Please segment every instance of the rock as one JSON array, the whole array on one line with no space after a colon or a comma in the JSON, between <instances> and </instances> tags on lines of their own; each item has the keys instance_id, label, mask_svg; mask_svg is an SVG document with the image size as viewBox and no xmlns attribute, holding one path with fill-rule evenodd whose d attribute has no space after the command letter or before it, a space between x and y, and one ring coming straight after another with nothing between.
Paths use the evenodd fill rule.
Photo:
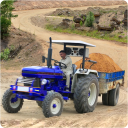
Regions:
<instances>
[{"instance_id":1,"label":"rock","mask_svg":"<svg viewBox=\"0 0 128 128\"><path fill-rule=\"evenodd\" d=\"M118 9L123 15L124 12L127 8L127 6L119 6Z\"/></svg>"},{"instance_id":2,"label":"rock","mask_svg":"<svg viewBox=\"0 0 128 128\"><path fill-rule=\"evenodd\" d=\"M67 8L63 8L65 9L55 9L57 10L52 13L52 14L57 16L57 15L61 16L59 15L67 15L68 16L73 14L73 11Z\"/></svg>"},{"instance_id":3,"label":"rock","mask_svg":"<svg viewBox=\"0 0 128 128\"><path fill-rule=\"evenodd\" d=\"M90 7L89 8L88 7L86 11L88 12L86 13L91 12L93 13L95 17L99 17L101 15L100 10L103 8L97 7L92 7L94 8Z\"/></svg>"},{"instance_id":4,"label":"rock","mask_svg":"<svg viewBox=\"0 0 128 128\"><path fill-rule=\"evenodd\" d=\"M76 23L80 23L82 21L83 22L85 21L81 18L76 16L74 16L73 21Z\"/></svg>"},{"instance_id":5,"label":"rock","mask_svg":"<svg viewBox=\"0 0 128 128\"><path fill-rule=\"evenodd\" d=\"M112 16L112 21L115 21L119 26L120 24L123 20L124 16L118 13L117 12L117 16L116 14L113 18Z\"/></svg>"},{"instance_id":6,"label":"rock","mask_svg":"<svg viewBox=\"0 0 128 128\"><path fill-rule=\"evenodd\" d=\"M101 34L100 37L104 37L105 35L106 34Z\"/></svg>"},{"instance_id":7,"label":"rock","mask_svg":"<svg viewBox=\"0 0 128 128\"><path fill-rule=\"evenodd\" d=\"M64 21L69 22L73 20L68 19L63 19L63 23Z\"/></svg>"},{"instance_id":8,"label":"rock","mask_svg":"<svg viewBox=\"0 0 128 128\"><path fill-rule=\"evenodd\" d=\"M81 16L82 20L83 18L85 22L86 18L86 14L81 14L80 18Z\"/></svg>"},{"instance_id":9,"label":"rock","mask_svg":"<svg viewBox=\"0 0 128 128\"><path fill-rule=\"evenodd\" d=\"M121 35L119 35L118 38L122 39L124 37Z\"/></svg>"},{"instance_id":10,"label":"rock","mask_svg":"<svg viewBox=\"0 0 128 128\"><path fill-rule=\"evenodd\" d=\"M75 28L80 27L80 25L81 24L77 23L75 24Z\"/></svg>"},{"instance_id":11,"label":"rock","mask_svg":"<svg viewBox=\"0 0 128 128\"><path fill-rule=\"evenodd\" d=\"M19 55L18 59L22 58L20 57Z\"/></svg>"},{"instance_id":12,"label":"rock","mask_svg":"<svg viewBox=\"0 0 128 128\"><path fill-rule=\"evenodd\" d=\"M122 22L123 22L125 27L126 26L128 25L128 20L127 16L128 14L128 10L125 10L124 14L124 18Z\"/></svg>"},{"instance_id":13,"label":"rock","mask_svg":"<svg viewBox=\"0 0 128 128\"><path fill-rule=\"evenodd\" d=\"M112 13L108 13L101 16L99 20L99 24L97 26L99 31L100 30L106 30L110 31L114 29L113 26L114 25L112 21L111 23L112 18L115 16L115 13L111 12Z\"/></svg>"},{"instance_id":14,"label":"rock","mask_svg":"<svg viewBox=\"0 0 128 128\"><path fill-rule=\"evenodd\" d=\"M93 25L93 29L96 30L97 30L97 24L95 22Z\"/></svg>"},{"instance_id":15,"label":"rock","mask_svg":"<svg viewBox=\"0 0 128 128\"><path fill-rule=\"evenodd\" d=\"M88 32L93 31L93 28L89 27L81 27L77 28L77 30L84 31Z\"/></svg>"},{"instance_id":16,"label":"rock","mask_svg":"<svg viewBox=\"0 0 128 128\"><path fill-rule=\"evenodd\" d=\"M65 29L69 27L69 26L68 22L64 21L62 22L57 26L64 28L62 29Z\"/></svg>"},{"instance_id":17,"label":"rock","mask_svg":"<svg viewBox=\"0 0 128 128\"><path fill-rule=\"evenodd\" d=\"M119 27L115 21L110 21L110 25L112 29L118 29L118 27Z\"/></svg>"},{"instance_id":18,"label":"rock","mask_svg":"<svg viewBox=\"0 0 128 128\"><path fill-rule=\"evenodd\" d=\"M98 25L99 23L99 21L100 17L95 17L95 21Z\"/></svg>"}]
</instances>

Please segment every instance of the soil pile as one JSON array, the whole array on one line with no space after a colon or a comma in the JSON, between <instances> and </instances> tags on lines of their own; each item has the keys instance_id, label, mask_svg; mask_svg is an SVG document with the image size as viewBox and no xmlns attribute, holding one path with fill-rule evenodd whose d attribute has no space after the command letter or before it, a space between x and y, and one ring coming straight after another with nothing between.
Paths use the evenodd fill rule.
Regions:
<instances>
[{"instance_id":1,"label":"soil pile","mask_svg":"<svg viewBox=\"0 0 128 128\"><path fill-rule=\"evenodd\" d=\"M115 72L122 71L122 69L108 56L104 54L97 53L93 53L89 55L90 60L96 61L97 63L92 66L91 69L96 70L100 72L108 72L106 73ZM90 66L93 64L90 62L85 62L85 67L86 69L90 69ZM77 69L80 68L80 64L82 63L82 59L78 61L75 63L77 65Z\"/></svg>"}]
</instances>

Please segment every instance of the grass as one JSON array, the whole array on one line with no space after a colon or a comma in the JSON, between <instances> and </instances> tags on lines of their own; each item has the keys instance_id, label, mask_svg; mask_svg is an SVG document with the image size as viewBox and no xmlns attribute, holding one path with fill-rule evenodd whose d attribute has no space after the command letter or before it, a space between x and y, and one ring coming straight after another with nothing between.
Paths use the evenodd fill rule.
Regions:
<instances>
[{"instance_id":1,"label":"grass","mask_svg":"<svg viewBox=\"0 0 128 128\"><path fill-rule=\"evenodd\" d=\"M107 10L109 11L104 10L100 10L100 12L101 14L113 12L113 13L117 14L117 10L113 11L115 10Z\"/></svg>"},{"instance_id":2,"label":"grass","mask_svg":"<svg viewBox=\"0 0 128 128\"><path fill-rule=\"evenodd\" d=\"M94 38L107 40L120 42L125 43L127 43L127 37L123 38L118 38L118 36L122 34L119 33L112 37L109 36L110 33L105 33L104 36L101 36L102 33L101 32L97 30L94 30L90 32L81 31L76 29L75 28L73 24L71 27L72 28L64 29L60 27L56 27L56 29L53 25L47 24L45 27L46 29L52 31L59 32L63 33L76 34L84 36L93 37Z\"/></svg>"}]
</instances>

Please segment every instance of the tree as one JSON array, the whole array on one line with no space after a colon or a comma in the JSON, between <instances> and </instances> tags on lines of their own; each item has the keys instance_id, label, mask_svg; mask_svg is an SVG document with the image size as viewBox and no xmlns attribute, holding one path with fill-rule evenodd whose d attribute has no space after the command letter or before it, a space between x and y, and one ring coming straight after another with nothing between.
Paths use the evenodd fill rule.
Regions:
<instances>
[{"instance_id":1,"label":"tree","mask_svg":"<svg viewBox=\"0 0 128 128\"><path fill-rule=\"evenodd\" d=\"M92 27L95 19L94 14L91 12L90 11L86 18L85 25L87 27Z\"/></svg>"},{"instance_id":2,"label":"tree","mask_svg":"<svg viewBox=\"0 0 128 128\"><path fill-rule=\"evenodd\" d=\"M9 1L5 0L1 2L1 37L3 40L3 37L7 36L9 32L9 28L11 25L11 19L12 17L16 17L19 15L13 15L12 12L14 9L13 5L14 1L12 0Z\"/></svg>"}]
</instances>

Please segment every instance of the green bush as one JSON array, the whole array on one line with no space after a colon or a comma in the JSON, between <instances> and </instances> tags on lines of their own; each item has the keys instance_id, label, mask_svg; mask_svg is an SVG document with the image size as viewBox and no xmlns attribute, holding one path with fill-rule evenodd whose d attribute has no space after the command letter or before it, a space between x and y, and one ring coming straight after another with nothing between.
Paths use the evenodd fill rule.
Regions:
<instances>
[{"instance_id":1,"label":"green bush","mask_svg":"<svg viewBox=\"0 0 128 128\"><path fill-rule=\"evenodd\" d=\"M7 19L6 18L1 16L1 34L2 38L8 35L9 31L9 27L11 26L11 20Z\"/></svg>"},{"instance_id":2,"label":"green bush","mask_svg":"<svg viewBox=\"0 0 128 128\"><path fill-rule=\"evenodd\" d=\"M4 59L4 55L2 51L0 54L1 61L2 60Z\"/></svg>"},{"instance_id":3,"label":"green bush","mask_svg":"<svg viewBox=\"0 0 128 128\"><path fill-rule=\"evenodd\" d=\"M8 60L10 52L10 50L11 49L8 48L4 49L4 52L1 52L0 55L1 60Z\"/></svg>"},{"instance_id":4,"label":"green bush","mask_svg":"<svg viewBox=\"0 0 128 128\"><path fill-rule=\"evenodd\" d=\"M86 18L85 25L87 27L92 27L95 19L94 14L91 12L90 11Z\"/></svg>"},{"instance_id":5,"label":"green bush","mask_svg":"<svg viewBox=\"0 0 128 128\"><path fill-rule=\"evenodd\" d=\"M83 24L82 20L81 22L80 20L80 26L84 25Z\"/></svg>"},{"instance_id":6,"label":"green bush","mask_svg":"<svg viewBox=\"0 0 128 128\"><path fill-rule=\"evenodd\" d=\"M11 19L12 17L16 17L19 15L13 15L12 12L14 10L13 6L14 0L6 1L8 0L3 0L1 3L1 36L2 40L5 36L7 36L9 32L9 28L11 25Z\"/></svg>"}]
</instances>

